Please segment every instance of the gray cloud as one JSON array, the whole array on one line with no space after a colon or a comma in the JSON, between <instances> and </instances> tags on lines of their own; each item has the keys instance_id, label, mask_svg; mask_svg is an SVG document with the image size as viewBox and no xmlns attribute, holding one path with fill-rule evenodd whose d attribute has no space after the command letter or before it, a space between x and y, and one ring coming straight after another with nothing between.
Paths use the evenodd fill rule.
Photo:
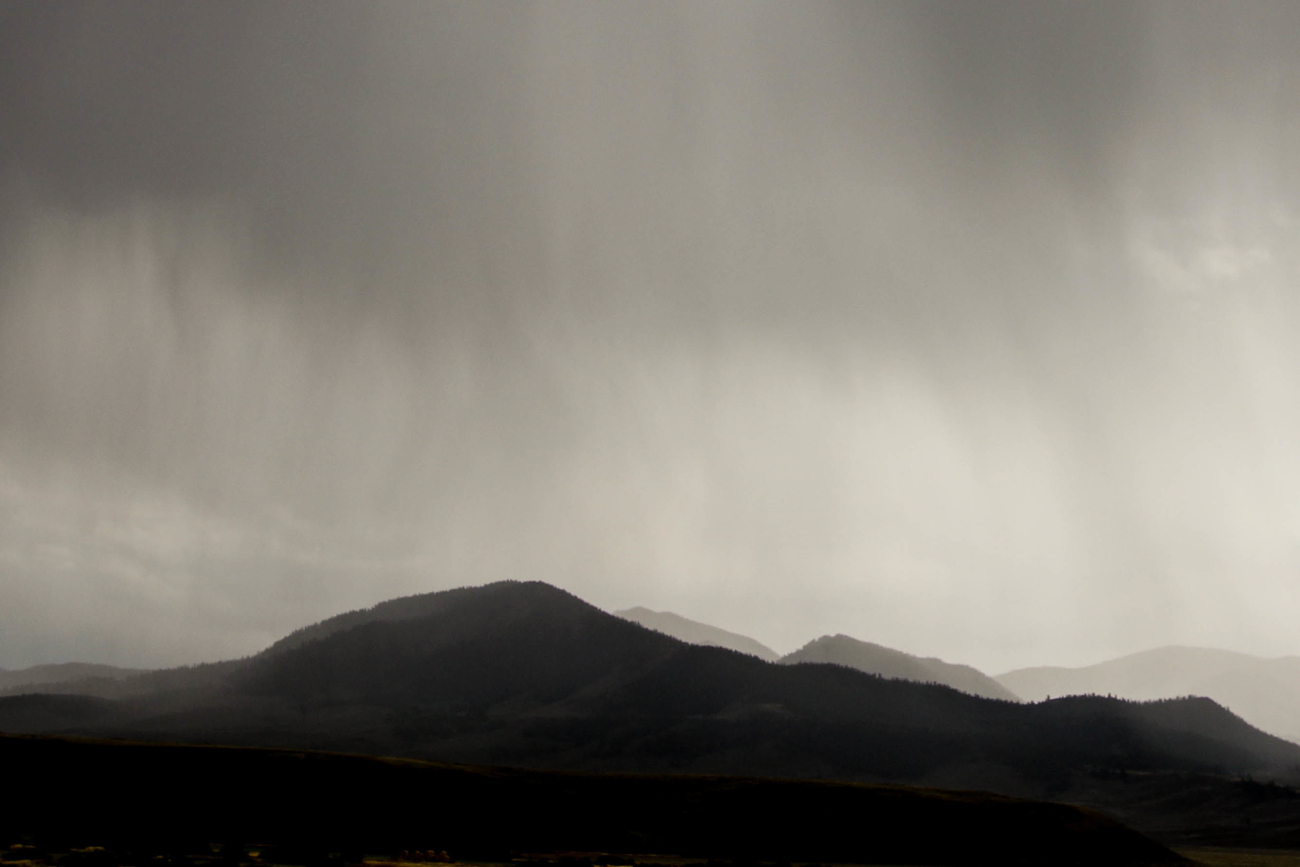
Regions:
<instances>
[{"instance_id":1,"label":"gray cloud","mask_svg":"<svg viewBox=\"0 0 1300 867\"><path fill-rule=\"evenodd\" d=\"M1097 3L901 4L13 3L0 7L0 490L0 666L81 657L151 665L247 653L303 622L393 595L503 577L546 578L608 607L667 607L785 647L834 631L995 668L1049 661L1079 662L1173 640L1294 654L1300 524L1289 494L1300 480L1297 331L1297 65L1291 4Z\"/></svg>"}]
</instances>

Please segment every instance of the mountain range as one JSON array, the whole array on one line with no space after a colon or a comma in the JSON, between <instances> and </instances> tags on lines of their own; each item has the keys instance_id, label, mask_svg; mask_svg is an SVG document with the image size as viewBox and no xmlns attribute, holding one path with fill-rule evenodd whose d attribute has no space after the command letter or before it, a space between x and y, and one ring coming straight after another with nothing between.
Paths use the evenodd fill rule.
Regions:
<instances>
[{"instance_id":1,"label":"mountain range","mask_svg":"<svg viewBox=\"0 0 1300 867\"><path fill-rule=\"evenodd\" d=\"M992 677L973 667L910 654L843 635L822 636L783 658L753 639L669 613L636 608L616 613L689 643L727 647L781 663L808 662L834 663L889 678L941 684L973 695L1010 701L1040 702L1053 696L1104 695L1139 701L1198 696L1210 698L1259 729L1300 744L1300 657L1263 658L1226 650L1175 646L1156 648L1085 667L1026 667Z\"/></svg>"},{"instance_id":2,"label":"mountain range","mask_svg":"<svg viewBox=\"0 0 1300 867\"><path fill-rule=\"evenodd\" d=\"M755 639L667 612L657 612L641 607L614 612L619 616L691 644L729 648L771 662L790 664L805 662L832 663L888 678L940 684L974 695L1011 701L1020 700L1015 693L971 666L947 663L937 658L923 658L843 635L824 636L783 657Z\"/></svg>"},{"instance_id":3,"label":"mountain range","mask_svg":"<svg viewBox=\"0 0 1300 867\"><path fill-rule=\"evenodd\" d=\"M572 771L715 774L934 786L1057 800L1111 811L1140 830L1157 830L1165 841L1240 841L1243 826L1215 824L1228 803L1236 815L1254 815L1251 841L1300 846L1300 774L1300 746L1259 731L1208 698L1137 702L1102 696L1079 696L1027 704L972 695L948 686L869 674L846 665L792 660L777 664L726 648L690 644L604 611L543 582L501 582L398 599L322 621L285 637L254 657L191 667L60 682L0 698L0 732L319 750L463 763Z\"/></svg>"},{"instance_id":4,"label":"mountain range","mask_svg":"<svg viewBox=\"0 0 1300 867\"><path fill-rule=\"evenodd\" d=\"M1294 742L1300 742L1300 657L1265 659L1229 651L1189 647L1163 647L1080 668L1046 667L1023 668L990 678L973 667L913 655L843 635L823 636L784 657L752 638L670 613L633 608L615 612L617 616L693 645L726 648L767 661L790 665L800 663L833 663L885 678L944 685L974 696L1011 701L1039 702L1053 696L1105 695L1139 702L1193 696L1208 697L1259 729ZM245 660L158 671L79 663L35 666L19 670L0 670L0 696L27 693L85 695L114 700L194 693L224 685L226 675L248 664ZM278 641L260 656L273 656L367 623L405 621L436 613L447 601L442 593L395 599L367 609L348 613L299 630Z\"/></svg>"},{"instance_id":5,"label":"mountain range","mask_svg":"<svg viewBox=\"0 0 1300 867\"><path fill-rule=\"evenodd\" d=\"M254 657L213 665L146 673L119 680L87 680L80 695L25 695L0 699L0 729L339 750L430 759L567 769L728 773L959 785L1023 794L1047 794L1074 770L1093 766L1284 775L1300 765L1300 747L1263 734L1205 698L1139 704L1101 697L1070 698L1032 705L988 700L939 685L887 679L840 666L805 662L777 665L728 649L690 645L605 612L547 584L505 582L399 599L327 620L290 635ZM77 693L77 684L62 683L59 691Z\"/></svg>"}]
</instances>

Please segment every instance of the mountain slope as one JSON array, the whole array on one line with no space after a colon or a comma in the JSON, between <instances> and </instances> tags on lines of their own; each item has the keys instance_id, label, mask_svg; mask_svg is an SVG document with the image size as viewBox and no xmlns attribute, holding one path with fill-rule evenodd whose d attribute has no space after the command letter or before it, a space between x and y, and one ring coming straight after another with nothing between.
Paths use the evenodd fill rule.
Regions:
<instances>
[{"instance_id":1,"label":"mountain slope","mask_svg":"<svg viewBox=\"0 0 1300 867\"><path fill-rule=\"evenodd\" d=\"M692 620L670 612L656 612L641 606L614 612L618 616L691 644L726 648L749 654L773 663L779 659L779 654L752 638Z\"/></svg>"},{"instance_id":2,"label":"mountain slope","mask_svg":"<svg viewBox=\"0 0 1300 867\"><path fill-rule=\"evenodd\" d=\"M997 681L1026 700L1036 701L1048 696L1103 694L1138 700L1148 700L1190 695L1206 696L1231 709L1254 726L1300 744L1300 656L1266 659L1224 650L1173 646L1149 650L1083 668L1042 667L1021 669L996 676Z\"/></svg>"},{"instance_id":3,"label":"mountain slope","mask_svg":"<svg viewBox=\"0 0 1300 867\"><path fill-rule=\"evenodd\" d=\"M923 658L843 635L835 635L818 638L780 660L784 664L804 662L833 663L888 678L942 684L972 695L1008 701L1019 701L1017 694L971 666L947 663L937 658Z\"/></svg>"},{"instance_id":4,"label":"mountain slope","mask_svg":"<svg viewBox=\"0 0 1300 867\"><path fill-rule=\"evenodd\" d=\"M247 660L191 671L150 693L106 703L100 719L86 719L96 705L14 703L19 699L0 699L0 730L59 731L92 735L322 749L516 766L660 772L697 772L944 784L1034 795L1050 794L1076 769L1087 767L1270 774L1300 765L1300 748L1257 732L1209 700L1142 705L1102 698L1078 698L1031 705L986 700L941 686L886 679L834 664L773 665L731 650L691 645L611 615L545 583L502 583L401 600L324 622Z\"/></svg>"}]
</instances>

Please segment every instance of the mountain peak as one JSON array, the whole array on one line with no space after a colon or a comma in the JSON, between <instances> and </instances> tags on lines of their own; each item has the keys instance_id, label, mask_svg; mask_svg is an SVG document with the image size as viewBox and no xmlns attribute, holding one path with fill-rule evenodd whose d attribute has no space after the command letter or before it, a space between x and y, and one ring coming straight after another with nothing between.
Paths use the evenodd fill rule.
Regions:
<instances>
[{"instance_id":1,"label":"mountain peak","mask_svg":"<svg viewBox=\"0 0 1300 867\"><path fill-rule=\"evenodd\" d=\"M0 729L317 748L517 766L656 772L730 773L906 781L1034 793L1069 768L1091 766L1198 771L1220 767L1231 773L1270 773L1300 765L1300 748L1265 735L1211 704L1183 701L1147 706L1099 698L1024 705L978 697L957 675L982 677L971 668L922 659L843 636L826 636L803 650L839 665L774 665L733 650L689 644L596 608L557 588L534 582L502 582L396 600L322 622L258 657L187 671L155 672L125 701L96 702L61 696L0 698ZM908 665L911 671L883 670L886 678L863 674L864 660Z\"/></svg>"},{"instance_id":2,"label":"mountain peak","mask_svg":"<svg viewBox=\"0 0 1300 867\"><path fill-rule=\"evenodd\" d=\"M479 586L470 586L399 597L381 602L368 608L352 610L296 630L270 646L262 654L279 653L334 634L374 622L401 622L437 614L457 605L485 604L495 606L502 614L528 607L549 605L576 606L595 611L594 607L570 593L541 581L502 580Z\"/></svg>"}]
</instances>

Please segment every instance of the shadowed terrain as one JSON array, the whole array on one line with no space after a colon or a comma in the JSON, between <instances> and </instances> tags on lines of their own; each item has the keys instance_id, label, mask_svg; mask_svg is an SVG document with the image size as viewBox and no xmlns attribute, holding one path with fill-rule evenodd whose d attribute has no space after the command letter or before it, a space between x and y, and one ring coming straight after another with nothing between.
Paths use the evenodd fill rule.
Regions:
<instances>
[{"instance_id":1,"label":"shadowed terrain","mask_svg":"<svg viewBox=\"0 0 1300 867\"><path fill-rule=\"evenodd\" d=\"M1173 772L1145 772L1123 773L1098 769L1075 775L1070 788L1059 796L1070 803L1096 807L1170 846L1181 848L1206 846L1290 850L1300 857L1300 790L1268 780Z\"/></svg>"},{"instance_id":2,"label":"shadowed terrain","mask_svg":"<svg viewBox=\"0 0 1300 867\"><path fill-rule=\"evenodd\" d=\"M0 736L0 765L24 783L25 797L0 815L0 834L28 836L44 849L93 844L126 851L150 846L161 853L190 852L215 840L242 852L242 843L272 844L299 855L289 863L321 863L333 852L394 852L399 849L446 850L454 857L508 860L513 853L645 853L742 860L953 865L1011 864L1150 865L1183 863L1172 851L1091 810L984 794L818 782L689 776L650 776L523 771L305 752L59 740Z\"/></svg>"}]
</instances>

